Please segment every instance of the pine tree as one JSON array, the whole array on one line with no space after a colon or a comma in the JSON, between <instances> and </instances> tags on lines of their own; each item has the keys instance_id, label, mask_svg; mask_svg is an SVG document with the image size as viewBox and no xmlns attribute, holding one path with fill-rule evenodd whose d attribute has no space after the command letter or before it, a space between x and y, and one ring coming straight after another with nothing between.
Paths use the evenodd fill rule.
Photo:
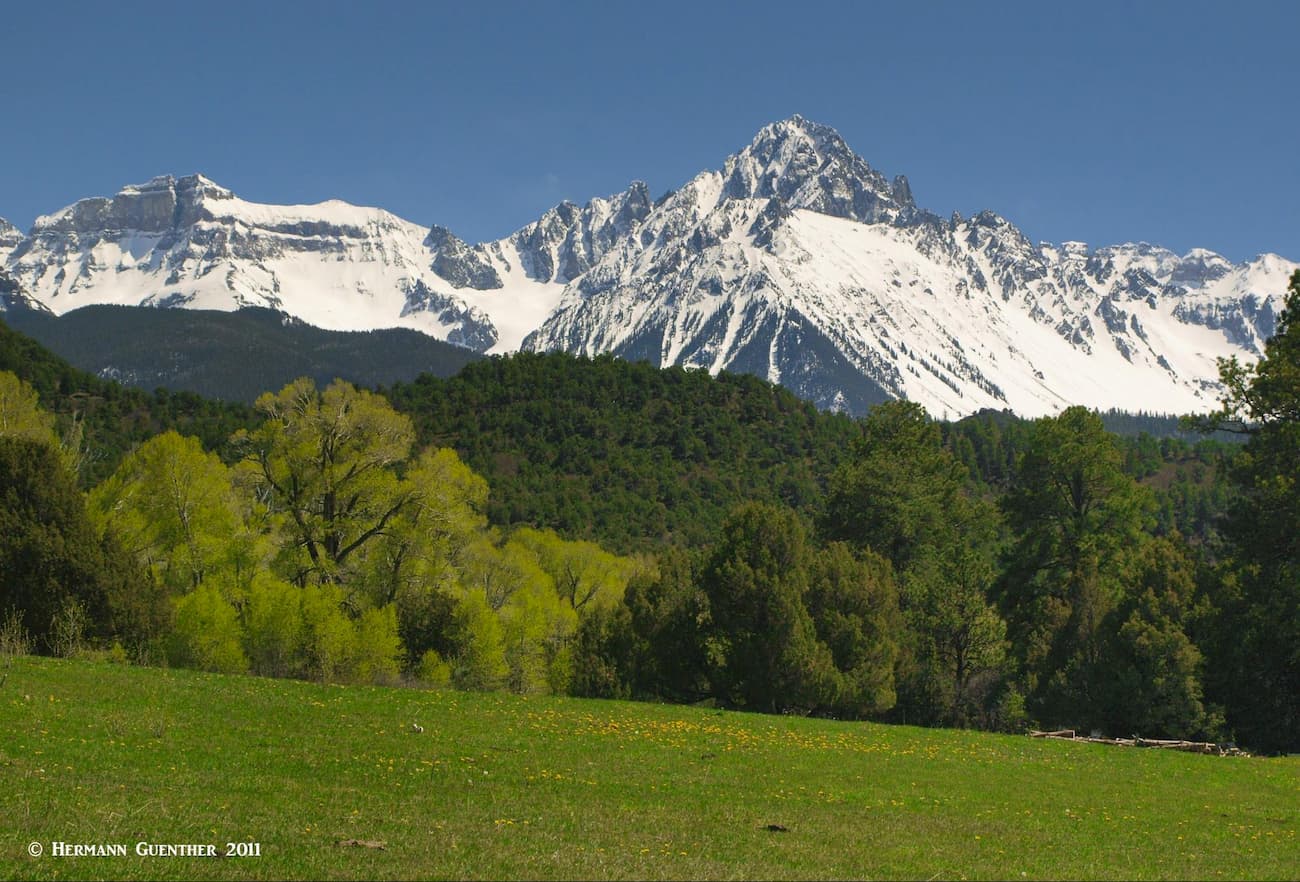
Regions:
<instances>
[{"instance_id":1,"label":"pine tree","mask_svg":"<svg viewBox=\"0 0 1300 882\"><path fill-rule=\"evenodd\" d=\"M1263 356L1254 366L1242 366L1235 357L1220 364L1221 379L1227 390L1222 409L1211 417L1210 424L1249 433L1249 442L1235 459L1231 474L1241 493L1230 513L1225 530L1235 549L1237 568L1222 599L1223 627L1217 659L1223 674L1216 688L1228 711L1228 721L1242 741L1263 750L1300 750L1300 323L1300 273L1293 274L1275 335L1266 344Z\"/></svg>"}]
</instances>

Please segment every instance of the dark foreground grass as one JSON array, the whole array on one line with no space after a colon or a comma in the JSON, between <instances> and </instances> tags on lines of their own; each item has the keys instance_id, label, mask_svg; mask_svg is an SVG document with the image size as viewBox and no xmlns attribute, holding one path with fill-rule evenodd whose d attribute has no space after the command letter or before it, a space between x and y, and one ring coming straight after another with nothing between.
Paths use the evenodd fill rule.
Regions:
<instances>
[{"instance_id":1,"label":"dark foreground grass","mask_svg":"<svg viewBox=\"0 0 1300 882\"><path fill-rule=\"evenodd\" d=\"M947 731L762 716L671 706L321 685L20 657L0 690L0 878L1001 878L1295 878L1300 872L1300 760L1214 757ZM229 841L259 842L261 857L138 857L135 843L205 843L223 853ZM127 846L127 857L54 857L54 842ZM383 850L337 844L352 839L384 842Z\"/></svg>"}]
</instances>

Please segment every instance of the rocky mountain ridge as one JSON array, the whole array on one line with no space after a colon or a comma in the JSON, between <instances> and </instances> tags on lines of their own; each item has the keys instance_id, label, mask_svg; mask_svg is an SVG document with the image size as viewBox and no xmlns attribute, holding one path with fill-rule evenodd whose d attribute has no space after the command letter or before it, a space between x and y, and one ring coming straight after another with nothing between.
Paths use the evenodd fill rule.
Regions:
<instances>
[{"instance_id":1,"label":"rocky mountain ridge","mask_svg":"<svg viewBox=\"0 0 1300 882\"><path fill-rule=\"evenodd\" d=\"M1175 412L1211 408L1217 399L1217 357L1255 357L1275 327L1287 278L1297 265L1274 254L1236 265L1203 248L1181 256L1145 242L1091 249L1078 242L1034 245L1009 221L992 212L942 218L917 206L906 177L887 178L854 153L834 130L798 116L764 127L747 147L655 202L644 182L582 206L564 201L509 237L472 246L441 225L425 228L380 210L333 201L309 206L273 206L247 202L202 176L161 177L106 198L87 199L37 221L26 236L0 222L0 258L16 292L58 314L92 303L223 309L262 305L334 330L409 327L479 352L557 349L759 374L820 405L858 413L885 397L912 397L940 417L1005 406L1025 415L1053 412L1070 404Z\"/></svg>"},{"instance_id":2,"label":"rocky mountain ridge","mask_svg":"<svg viewBox=\"0 0 1300 882\"><path fill-rule=\"evenodd\" d=\"M1217 396L1216 358L1233 354L1254 357L1273 330L1287 278L1297 264L1266 254L1239 267L1201 248L1181 257L1155 246L1134 244L1091 250L1080 243L1035 246L1009 221L992 212L945 219L916 207L906 178L887 180L850 151L834 131L797 117L767 127L719 171L702 173L659 205L629 239L570 287L546 323L523 343L526 349L602 352L714 370L741 369L780 382L820 405L859 412L884 397L915 398L939 415L959 416L984 407L1009 408L1025 415L1052 412L1072 403L1176 411L1207 408Z\"/></svg>"}]
</instances>

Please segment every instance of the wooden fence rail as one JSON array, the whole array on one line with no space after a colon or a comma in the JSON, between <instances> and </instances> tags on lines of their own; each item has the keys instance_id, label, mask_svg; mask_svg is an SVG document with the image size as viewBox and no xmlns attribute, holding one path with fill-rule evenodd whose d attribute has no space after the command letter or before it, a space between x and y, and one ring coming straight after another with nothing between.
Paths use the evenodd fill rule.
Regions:
<instances>
[{"instance_id":1,"label":"wooden fence rail","mask_svg":"<svg viewBox=\"0 0 1300 882\"><path fill-rule=\"evenodd\" d=\"M1096 736L1081 736L1071 729L1047 731L1032 730L1029 737L1123 746L1178 750L1188 752L1225 756L1250 756L1247 752L1237 748L1235 744L1222 744L1211 742L1197 742L1184 740L1148 739L1137 736L1130 738L1108 738Z\"/></svg>"}]
</instances>

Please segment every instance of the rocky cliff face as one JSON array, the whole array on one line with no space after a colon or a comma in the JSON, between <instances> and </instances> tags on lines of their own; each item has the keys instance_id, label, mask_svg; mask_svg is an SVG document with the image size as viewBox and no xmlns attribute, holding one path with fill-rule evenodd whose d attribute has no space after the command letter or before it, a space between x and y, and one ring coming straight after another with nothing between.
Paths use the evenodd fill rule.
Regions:
<instances>
[{"instance_id":1,"label":"rocky cliff face","mask_svg":"<svg viewBox=\"0 0 1300 882\"><path fill-rule=\"evenodd\" d=\"M198 175L176 179L169 176L156 178L145 184L126 187L113 198L96 197L81 200L69 208L54 215L38 219L34 232L48 236L62 235L87 241L129 231L161 234L191 226L203 220L212 220L214 215L205 208L209 202L234 199L231 192Z\"/></svg>"},{"instance_id":2,"label":"rocky cliff face","mask_svg":"<svg viewBox=\"0 0 1300 882\"><path fill-rule=\"evenodd\" d=\"M470 246L446 228L434 224L424 243L431 251L433 258L430 268L440 277L456 288L473 288L479 290L491 290L503 287L502 280L492 261L492 256L485 246Z\"/></svg>"},{"instance_id":3,"label":"rocky cliff face","mask_svg":"<svg viewBox=\"0 0 1300 882\"><path fill-rule=\"evenodd\" d=\"M611 197L593 199L581 208L567 200L549 210L536 222L525 227L510 237L509 241L517 248L528 276L536 280L566 283L578 279L605 255L613 245L625 237L645 219L652 207L647 185L637 180L626 191Z\"/></svg>"},{"instance_id":4,"label":"rocky cliff face","mask_svg":"<svg viewBox=\"0 0 1300 882\"><path fill-rule=\"evenodd\" d=\"M6 314L16 311L28 311L50 313L48 309L28 295L18 283L4 270L0 269L0 314Z\"/></svg>"},{"instance_id":5,"label":"rocky cliff face","mask_svg":"<svg viewBox=\"0 0 1300 882\"><path fill-rule=\"evenodd\" d=\"M3 265L8 255L23 241L24 236L20 229L0 217L0 265Z\"/></svg>"}]
</instances>

